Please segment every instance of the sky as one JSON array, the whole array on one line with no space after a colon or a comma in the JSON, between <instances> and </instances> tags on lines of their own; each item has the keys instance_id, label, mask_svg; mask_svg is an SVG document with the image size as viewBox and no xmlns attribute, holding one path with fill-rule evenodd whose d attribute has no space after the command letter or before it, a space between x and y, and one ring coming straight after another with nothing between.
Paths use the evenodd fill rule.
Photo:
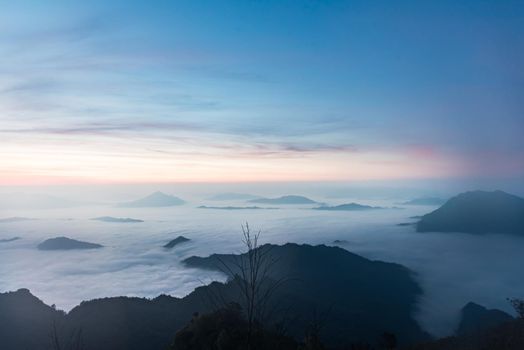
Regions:
<instances>
[{"instance_id":1,"label":"sky","mask_svg":"<svg viewBox=\"0 0 524 350\"><path fill-rule=\"evenodd\" d=\"M271 0L215 1L195 0L163 1L0 1L0 184L5 186L51 184L102 183L403 180L473 178L524 179L524 2L508 0L370 1Z\"/></svg>"}]
</instances>

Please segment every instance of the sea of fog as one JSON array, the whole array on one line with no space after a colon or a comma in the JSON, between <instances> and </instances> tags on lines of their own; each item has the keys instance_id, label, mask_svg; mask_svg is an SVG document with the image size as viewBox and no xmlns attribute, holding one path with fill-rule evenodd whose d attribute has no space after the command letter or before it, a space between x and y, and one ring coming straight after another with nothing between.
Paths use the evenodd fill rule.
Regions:
<instances>
[{"instance_id":1,"label":"sea of fog","mask_svg":"<svg viewBox=\"0 0 524 350\"><path fill-rule=\"evenodd\" d=\"M285 206L272 210L226 210L198 209L198 205L247 205L239 202L213 202L198 198L182 206L163 208L118 208L108 204L101 204L64 209L30 210L2 210L0 218L17 216L37 219L29 221L0 223L0 240L21 237L16 241L0 243L0 291L10 291L25 287L48 304L55 304L58 308L69 310L83 300L118 295L153 297L163 293L183 297L196 287L214 280L224 280L225 276L218 273L185 267L180 261L192 255L206 256L213 253L242 252L240 224L247 221L251 227L262 231L262 241L279 244L288 242L333 245L335 240L344 241L338 246L371 259L400 263L412 269L424 292L415 316L423 328L437 336L447 335L456 327L460 308L468 302L473 301L489 307L510 311L506 297L523 296L524 239L500 235L486 235L415 233L415 226L398 226L399 223L416 222L412 217L424 214L436 208L425 206L406 206L383 210L343 212L315 211L306 206ZM40 251L35 247L45 239L61 236L105 245L102 249L79 251ZM394 200L369 200L345 198L317 198L332 204L348 203L354 200L360 203L393 207L399 204ZM144 223L111 223L89 220L99 216L129 217L144 220ZM192 241L168 250L161 246L181 234Z\"/></svg>"}]
</instances>

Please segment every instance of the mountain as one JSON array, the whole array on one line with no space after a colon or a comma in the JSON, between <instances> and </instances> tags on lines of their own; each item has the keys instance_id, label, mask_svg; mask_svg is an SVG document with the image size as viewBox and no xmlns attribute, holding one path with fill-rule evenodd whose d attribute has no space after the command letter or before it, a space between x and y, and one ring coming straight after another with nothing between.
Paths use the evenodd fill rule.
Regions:
<instances>
[{"instance_id":1,"label":"mountain","mask_svg":"<svg viewBox=\"0 0 524 350\"><path fill-rule=\"evenodd\" d=\"M491 328L500 324L513 320L512 316L500 310L494 309L489 310L482 306L472 302L470 302L461 309L461 320L456 332L457 335L464 335L482 331L486 329Z\"/></svg>"},{"instance_id":2,"label":"mountain","mask_svg":"<svg viewBox=\"0 0 524 350\"><path fill-rule=\"evenodd\" d=\"M185 201L177 197L165 194L161 192L157 191L143 198L133 201L119 204L118 207L132 208L149 207L163 207L176 206L185 204Z\"/></svg>"},{"instance_id":3,"label":"mountain","mask_svg":"<svg viewBox=\"0 0 524 350\"><path fill-rule=\"evenodd\" d=\"M7 243L15 241L20 239L20 237L11 237L13 238L4 239L0 239L0 243Z\"/></svg>"},{"instance_id":4,"label":"mountain","mask_svg":"<svg viewBox=\"0 0 524 350\"><path fill-rule=\"evenodd\" d=\"M28 349L42 350L51 348L50 336L54 322L64 317L64 313L53 308L45 304L40 300L32 295L27 289L20 289L15 292L0 293L0 348L5 350Z\"/></svg>"},{"instance_id":5,"label":"mountain","mask_svg":"<svg viewBox=\"0 0 524 350\"><path fill-rule=\"evenodd\" d=\"M289 320L288 334L299 340L303 339L305 331L315 319L317 312L329 315L322 332L322 338L329 344L341 344L350 341L366 341L376 343L384 331L394 332L401 343L424 340L428 338L411 316L421 292L410 271L401 265L369 260L339 248L334 247L287 244L283 246L266 245L259 248L278 260L278 269L270 270L270 277L274 279L286 276L287 280L273 295L271 307L275 312L269 321L274 322ZM0 342L3 350L35 349L49 349L50 333L55 323L63 348L68 348L67 343L81 330L83 349L118 350L166 349L179 331L193 319L195 313L208 314L216 310L217 302L226 306L231 301L240 300L240 293L235 280L224 283L215 282L198 288L184 298L178 298L162 295L153 299L129 297L114 297L85 301L65 314L46 306L26 290L0 295ZM228 264L235 255L213 255L206 258L191 258L185 261L189 266L216 269L217 260L223 257Z\"/></svg>"},{"instance_id":6,"label":"mountain","mask_svg":"<svg viewBox=\"0 0 524 350\"><path fill-rule=\"evenodd\" d=\"M98 217L90 219L92 220L105 222L116 223L137 223L144 222L143 220L128 218L119 218L107 216L102 216L104 217Z\"/></svg>"},{"instance_id":7,"label":"mountain","mask_svg":"<svg viewBox=\"0 0 524 350\"><path fill-rule=\"evenodd\" d=\"M223 194L218 194L208 198L208 200L215 201L246 201L260 198L260 196L253 195L249 194L239 193L221 193Z\"/></svg>"},{"instance_id":8,"label":"mountain","mask_svg":"<svg viewBox=\"0 0 524 350\"><path fill-rule=\"evenodd\" d=\"M178 236L178 237L172 240L163 246L165 248L173 248L173 247L182 243L190 241L191 240L183 236Z\"/></svg>"},{"instance_id":9,"label":"mountain","mask_svg":"<svg viewBox=\"0 0 524 350\"><path fill-rule=\"evenodd\" d=\"M329 312L329 325L323 332L325 339L333 345L365 340L372 343L386 331L395 333L401 343L407 343L425 336L411 315L422 292L409 270L401 265L369 260L338 247L299 245L289 243L281 246L267 245L260 247L260 255L265 255L269 261L278 261L278 267L268 273L273 280L287 280L274 294L282 310L288 310L286 316L297 320L288 328L289 334L301 339L313 309L319 312ZM187 266L238 273L238 256L230 254L214 255L205 258L199 257L191 257L184 260Z\"/></svg>"},{"instance_id":10,"label":"mountain","mask_svg":"<svg viewBox=\"0 0 524 350\"><path fill-rule=\"evenodd\" d=\"M447 200L441 198L435 197L419 197L421 198L417 198L401 203L403 205L415 205L434 206L439 206L445 203L446 201Z\"/></svg>"},{"instance_id":11,"label":"mountain","mask_svg":"<svg viewBox=\"0 0 524 350\"><path fill-rule=\"evenodd\" d=\"M273 209L279 209L277 208L266 208L255 206L240 207L232 206L225 206L221 207L211 206L200 206L197 208L202 209L206 209L225 210L254 210Z\"/></svg>"},{"instance_id":12,"label":"mountain","mask_svg":"<svg viewBox=\"0 0 524 350\"><path fill-rule=\"evenodd\" d=\"M524 199L501 191L485 192L487 191L474 191L462 193L456 196L447 201L444 205L432 212L423 216L417 225L417 232L460 232L477 234L490 233L499 233L520 235L524 235Z\"/></svg>"},{"instance_id":13,"label":"mountain","mask_svg":"<svg viewBox=\"0 0 524 350\"><path fill-rule=\"evenodd\" d=\"M174 337L176 330L182 327L191 317L194 305L197 311L200 307L196 304L181 305L180 299L167 296L160 296L152 300L130 297L114 297L82 302L67 314L45 304L25 289L14 292L0 294L0 349L5 350L29 349L33 350L64 349L130 350L155 349L164 350ZM56 328L58 347L54 345L51 336ZM80 345L73 344L78 337Z\"/></svg>"},{"instance_id":14,"label":"mountain","mask_svg":"<svg viewBox=\"0 0 524 350\"><path fill-rule=\"evenodd\" d=\"M377 207L365 205L363 205L356 203L349 203L347 204L343 204L335 206L321 206L313 209L317 210L334 211L359 211L366 210L385 209L382 207Z\"/></svg>"},{"instance_id":15,"label":"mountain","mask_svg":"<svg viewBox=\"0 0 524 350\"><path fill-rule=\"evenodd\" d=\"M462 335L448 337L407 347L404 350L520 350L524 349L524 319L515 319L495 326L483 329L479 331Z\"/></svg>"},{"instance_id":16,"label":"mountain","mask_svg":"<svg viewBox=\"0 0 524 350\"><path fill-rule=\"evenodd\" d=\"M263 198L253 199L248 202L255 203L264 204L283 205L287 205L314 204L318 204L318 203L308 198L303 196L293 195L287 195L282 197L274 198Z\"/></svg>"},{"instance_id":17,"label":"mountain","mask_svg":"<svg viewBox=\"0 0 524 350\"><path fill-rule=\"evenodd\" d=\"M48 239L38 245L38 250L63 250L84 249L93 249L102 248L102 245L86 242L76 240L65 237L58 237L54 238Z\"/></svg>"}]
</instances>

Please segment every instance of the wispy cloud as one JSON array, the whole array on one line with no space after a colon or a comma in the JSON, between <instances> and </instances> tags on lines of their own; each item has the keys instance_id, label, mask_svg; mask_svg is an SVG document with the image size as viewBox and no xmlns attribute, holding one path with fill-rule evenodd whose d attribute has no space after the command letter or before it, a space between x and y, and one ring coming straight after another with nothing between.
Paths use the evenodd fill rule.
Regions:
<instances>
[{"instance_id":1,"label":"wispy cloud","mask_svg":"<svg viewBox=\"0 0 524 350\"><path fill-rule=\"evenodd\" d=\"M166 4L154 8L137 3L123 5L93 2L73 6L13 4L0 13L0 155L6 160L0 171L58 176L58 170L79 176L79 166L74 157L102 170L110 163L104 157L135 159L125 164L150 178L151 174L136 168L135 158L147 162L151 156L159 164L175 163L200 170L203 176L221 167L227 169L248 166L256 170L284 168L287 179L293 166L308 169L310 177L327 175L319 169L328 168L341 179L361 174L392 176L403 171L406 177L413 175L461 176L469 171L478 173L484 155L499 155L506 165L497 168L518 175L524 165L520 154L524 146L519 131L523 129L521 75L509 75L506 67L519 68L522 46L517 39L522 29L514 19L496 11L481 22L466 16L468 31L460 31L464 23L451 17L442 32L437 32L417 21L391 32L390 22L378 20L373 8L363 11L355 22L352 11L327 5L310 12L292 5L269 7L287 21L270 24L252 8L221 6L203 10L198 3ZM494 16L504 17L508 32L498 33L485 25ZM374 45L345 33L348 26L375 39ZM25 157L34 152L48 152L38 160ZM461 32L460 40L450 37L447 32ZM485 40L503 34L507 41ZM72 155L58 156L65 145ZM342 170L339 164L350 164L354 170ZM83 168L88 178L96 172ZM422 5L420 15L429 16ZM412 169L416 163L425 169ZM411 30L416 23L421 31Z\"/></svg>"},{"instance_id":2,"label":"wispy cloud","mask_svg":"<svg viewBox=\"0 0 524 350\"><path fill-rule=\"evenodd\" d=\"M103 135L119 137L129 137L131 133L145 133L147 138L147 131L161 131L165 132L188 131L202 131L207 129L196 124L184 123L162 123L146 122L144 123L94 123L80 124L76 126L71 126L51 127L43 126L31 128L7 129L0 129L0 133L19 134L34 134L57 135L75 135L92 136ZM150 134L151 138L159 137L163 137Z\"/></svg>"},{"instance_id":3,"label":"wispy cloud","mask_svg":"<svg viewBox=\"0 0 524 350\"><path fill-rule=\"evenodd\" d=\"M217 143L212 143L207 146L216 151L222 152L222 155L231 158L246 158L250 159L257 158L300 158L321 153L352 153L357 152L356 147L349 145L339 145L339 146L315 144L294 144L272 143L246 143L233 145L225 143L221 144ZM171 155L195 155L200 153L197 149L189 152L157 149L148 149L149 151ZM207 153L202 151L202 154Z\"/></svg>"}]
</instances>

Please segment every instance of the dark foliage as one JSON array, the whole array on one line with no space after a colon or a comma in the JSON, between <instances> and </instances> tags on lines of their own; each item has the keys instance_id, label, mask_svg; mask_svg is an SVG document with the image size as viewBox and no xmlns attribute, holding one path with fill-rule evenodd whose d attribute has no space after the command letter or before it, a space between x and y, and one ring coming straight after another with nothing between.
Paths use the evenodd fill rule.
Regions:
<instances>
[{"instance_id":1,"label":"dark foliage","mask_svg":"<svg viewBox=\"0 0 524 350\"><path fill-rule=\"evenodd\" d=\"M250 336L251 338L251 344L250 348L254 350L296 350L298 346L297 342L291 338L277 333L269 331L256 325L249 336L249 325L244 316L239 304L231 304L224 308L209 314L203 315L195 314L190 323L178 332L171 347L172 350L242 350L246 349Z\"/></svg>"},{"instance_id":2,"label":"dark foliage","mask_svg":"<svg viewBox=\"0 0 524 350\"><path fill-rule=\"evenodd\" d=\"M524 319L524 301L523 299L513 298L508 298L508 300L514 309L520 319Z\"/></svg>"},{"instance_id":3,"label":"dark foliage","mask_svg":"<svg viewBox=\"0 0 524 350\"><path fill-rule=\"evenodd\" d=\"M512 320L491 328L461 336L455 336L404 348L407 350L520 350L524 349L524 319Z\"/></svg>"},{"instance_id":4,"label":"dark foliage","mask_svg":"<svg viewBox=\"0 0 524 350\"><path fill-rule=\"evenodd\" d=\"M509 321L513 320L513 317L502 311L494 309L493 310L489 310L480 305L471 302L462 308L461 313L461 319L455 335L465 335L481 331Z\"/></svg>"}]
</instances>

